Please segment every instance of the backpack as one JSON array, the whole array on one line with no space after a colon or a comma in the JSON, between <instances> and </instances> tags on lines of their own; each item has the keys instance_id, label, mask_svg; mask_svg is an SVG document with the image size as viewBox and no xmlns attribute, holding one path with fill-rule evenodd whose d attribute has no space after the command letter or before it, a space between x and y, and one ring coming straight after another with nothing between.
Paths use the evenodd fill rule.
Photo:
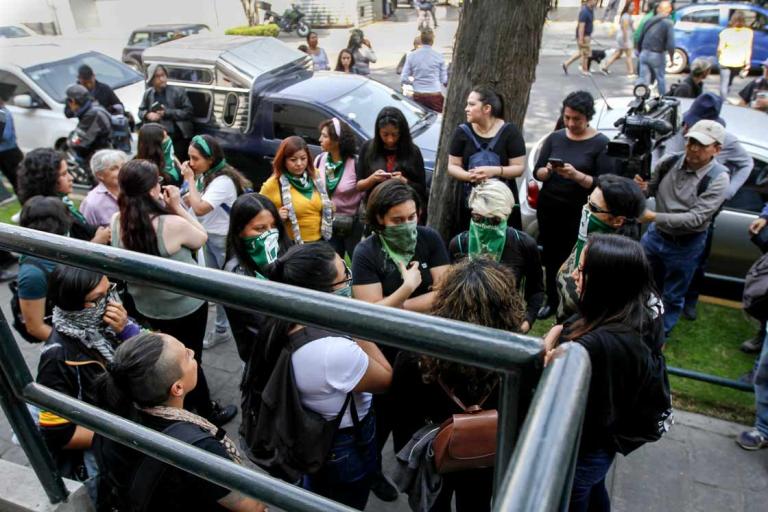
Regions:
<instances>
[{"instance_id":1,"label":"backpack","mask_svg":"<svg viewBox=\"0 0 768 512\"><path fill-rule=\"evenodd\" d=\"M497 167L502 165L499 155L493 151L495 147L509 123L504 123L490 142L481 144L473 132L468 123L461 123L460 127L474 145L478 151L469 157L467 170L483 166L492 166ZM462 192L462 203L468 208L468 197L473 187L473 183L462 182L463 187Z\"/></svg>"},{"instance_id":2,"label":"backpack","mask_svg":"<svg viewBox=\"0 0 768 512\"><path fill-rule=\"evenodd\" d=\"M746 275L743 296L743 307L745 312L751 316L761 321L768 321L768 254L764 254L751 266Z\"/></svg>"},{"instance_id":3,"label":"backpack","mask_svg":"<svg viewBox=\"0 0 768 512\"><path fill-rule=\"evenodd\" d=\"M293 371L292 354L300 348L313 341L338 334L312 327L305 328L288 336L288 341L281 350L268 376L256 380L255 385L249 383L249 373L263 371L263 368L252 368L249 363L243 382L242 412L243 416L240 431L248 456L252 461L289 481L298 481L303 474L314 474L324 465L345 410L350 405L355 432L359 432L355 403L352 397L352 392L348 393L341 409L334 420L326 420L319 414L304 407L301 402Z\"/></svg>"},{"instance_id":4,"label":"backpack","mask_svg":"<svg viewBox=\"0 0 768 512\"><path fill-rule=\"evenodd\" d=\"M40 343L44 341L35 337L28 332L23 319L18 292L18 280L15 279L9 283L9 288L11 292L11 298L10 305L13 318L12 325L19 335L25 340L31 343ZM47 280L50 272L42 263L35 260L27 260L22 264L30 264L40 269L45 275ZM53 304L46 297L45 310L45 320L51 317L53 309Z\"/></svg>"}]
</instances>

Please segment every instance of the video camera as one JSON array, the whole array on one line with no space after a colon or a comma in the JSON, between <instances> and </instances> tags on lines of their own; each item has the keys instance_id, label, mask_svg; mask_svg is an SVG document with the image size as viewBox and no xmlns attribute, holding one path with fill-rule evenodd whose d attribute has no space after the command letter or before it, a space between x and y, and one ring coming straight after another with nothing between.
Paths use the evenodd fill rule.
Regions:
<instances>
[{"instance_id":1,"label":"video camera","mask_svg":"<svg viewBox=\"0 0 768 512\"><path fill-rule=\"evenodd\" d=\"M626 115L619 119L613 124L621 131L609 143L607 149L607 155L616 159L622 166L623 170L622 174L629 177L639 175L645 180L649 180L651 173L651 163L653 150L661 143L676 133L680 127L680 119L678 111L679 101L672 97L660 97L649 99L650 93L647 85L639 84L634 89L635 100L630 104Z\"/></svg>"}]
</instances>

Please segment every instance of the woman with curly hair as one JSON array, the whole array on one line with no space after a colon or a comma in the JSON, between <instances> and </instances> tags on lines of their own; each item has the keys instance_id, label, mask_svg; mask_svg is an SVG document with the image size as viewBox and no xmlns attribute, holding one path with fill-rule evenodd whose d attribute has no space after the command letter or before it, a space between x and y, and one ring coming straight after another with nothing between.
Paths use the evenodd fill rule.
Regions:
<instances>
[{"instance_id":1,"label":"woman with curly hair","mask_svg":"<svg viewBox=\"0 0 768 512\"><path fill-rule=\"evenodd\" d=\"M410 436L428 424L439 425L454 414L463 413L448 392L449 391L468 406L476 404L487 410L497 408L499 379L498 373L432 357L402 352L395 365L391 391L395 397L402 397L401 422L402 430ZM431 313L436 316L508 331L518 331L525 318L525 306L517 290L515 275L510 268L489 258L467 259L449 268L437 292ZM482 468L443 474L441 490L429 510L433 512L450 511L452 498L455 493L457 512L490 510L493 482L493 468Z\"/></svg>"},{"instance_id":2,"label":"woman with curly hair","mask_svg":"<svg viewBox=\"0 0 768 512\"><path fill-rule=\"evenodd\" d=\"M328 193L332 200L334 207L333 234L330 243L343 259L346 254L351 258L355 247L362 237L363 226L358 213L363 194L357 190L357 177L355 172L356 152L356 138L347 124L334 117L320 123L320 145L324 151L315 160L314 164L316 169L325 176Z\"/></svg>"}]
</instances>

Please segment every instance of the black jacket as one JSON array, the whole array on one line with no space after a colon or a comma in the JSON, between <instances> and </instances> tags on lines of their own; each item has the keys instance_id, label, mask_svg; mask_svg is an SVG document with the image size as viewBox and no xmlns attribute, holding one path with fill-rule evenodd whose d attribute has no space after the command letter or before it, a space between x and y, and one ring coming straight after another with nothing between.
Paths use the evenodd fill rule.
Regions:
<instances>
[{"instance_id":1,"label":"black jacket","mask_svg":"<svg viewBox=\"0 0 768 512\"><path fill-rule=\"evenodd\" d=\"M673 97L692 98L697 98L702 92L703 88L703 84L696 84L690 75L677 84L672 95Z\"/></svg>"},{"instance_id":2,"label":"black jacket","mask_svg":"<svg viewBox=\"0 0 768 512\"><path fill-rule=\"evenodd\" d=\"M119 105L124 110L124 106L111 87L104 83L95 80L95 85L94 90L90 91L94 99L111 114L116 114L118 113L114 106Z\"/></svg>"},{"instance_id":3,"label":"black jacket","mask_svg":"<svg viewBox=\"0 0 768 512\"><path fill-rule=\"evenodd\" d=\"M160 122L170 133L176 131L176 126L184 138L191 138L194 134L192 122L193 110L193 106L185 90L181 88L168 85L165 90L166 107L164 116ZM138 117L140 121L145 122L145 117L156 100L156 91L154 87L148 87L144 94L141 104L138 111Z\"/></svg>"},{"instance_id":4,"label":"black jacket","mask_svg":"<svg viewBox=\"0 0 768 512\"><path fill-rule=\"evenodd\" d=\"M91 103L77 113L78 121L77 129L79 140L77 144L77 148L91 152L99 149L112 148L112 130L111 117L104 107L100 105L97 101L91 101Z\"/></svg>"}]
</instances>

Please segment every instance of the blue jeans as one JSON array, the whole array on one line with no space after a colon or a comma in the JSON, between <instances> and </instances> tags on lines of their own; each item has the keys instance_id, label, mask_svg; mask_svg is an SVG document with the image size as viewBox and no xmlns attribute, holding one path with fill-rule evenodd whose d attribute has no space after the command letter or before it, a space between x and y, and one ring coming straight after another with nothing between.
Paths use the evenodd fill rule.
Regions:
<instances>
[{"instance_id":1,"label":"blue jeans","mask_svg":"<svg viewBox=\"0 0 768 512\"><path fill-rule=\"evenodd\" d=\"M226 263L225 259L226 249L226 235L209 234L204 250L206 267L216 269L222 269ZM228 328L228 321L224 307L220 304L216 304L216 315L215 330L220 333L226 332Z\"/></svg>"},{"instance_id":2,"label":"blue jeans","mask_svg":"<svg viewBox=\"0 0 768 512\"><path fill-rule=\"evenodd\" d=\"M332 448L324 465L317 473L305 476L302 485L305 489L360 510L365 509L370 491L371 478L377 471L377 451L374 414L372 408L368 414L360 423L360 444L352 427L343 429L336 434Z\"/></svg>"},{"instance_id":3,"label":"blue jeans","mask_svg":"<svg viewBox=\"0 0 768 512\"><path fill-rule=\"evenodd\" d=\"M673 241L663 238L653 222L642 237L641 242L653 270L654 278L657 288L661 294L665 311L663 319L665 334L667 337L678 320L684 305L686 292L689 286L705 248L707 232L701 232L682 242Z\"/></svg>"},{"instance_id":4,"label":"blue jeans","mask_svg":"<svg viewBox=\"0 0 768 512\"><path fill-rule=\"evenodd\" d=\"M615 457L615 453L599 449L579 455L577 461L569 505L569 512L610 512L610 501L605 484L605 478Z\"/></svg>"},{"instance_id":5,"label":"blue jeans","mask_svg":"<svg viewBox=\"0 0 768 512\"><path fill-rule=\"evenodd\" d=\"M766 335L766 339L763 344L762 350L757 362L757 366L754 379L754 385L756 404L756 422L755 426L764 436L768 436L768 335Z\"/></svg>"},{"instance_id":6,"label":"blue jeans","mask_svg":"<svg viewBox=\"0 0 768 512\"><path fill-rule=\"evenodd\" d=\"M654 76L657 80L658 90L660 95L665 94L665 76L666 58L664 53L644 50L640 52L639 61L639 77L635 84L643 84L650 85Z\"/></svg>"}]
</instances>

